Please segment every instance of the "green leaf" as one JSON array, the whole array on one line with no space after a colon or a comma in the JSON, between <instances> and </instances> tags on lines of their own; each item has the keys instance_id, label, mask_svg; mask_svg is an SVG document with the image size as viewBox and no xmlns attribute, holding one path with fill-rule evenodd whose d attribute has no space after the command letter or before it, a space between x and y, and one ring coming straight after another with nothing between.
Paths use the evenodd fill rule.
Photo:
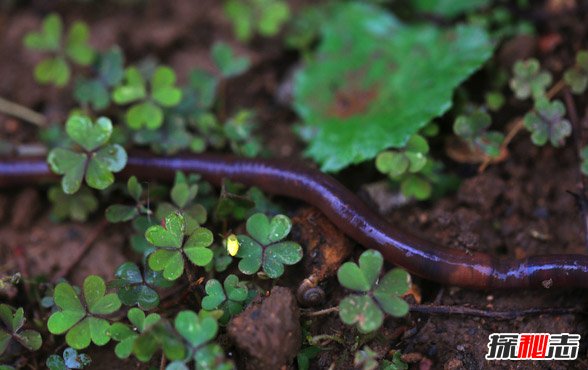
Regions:
<instances>
[{"instance_id":1,"label":"green leaf","mask_svg":"<svg viewBox=\"0 0 588 370\"><path fill-rule=\"evenodd\" d=\"M572 129L571 123L564 118L565 108L562 102L558 100L551 102L545 99L539 99L535 104L535 109L524 116L524 126L532 133L531 138L534 144L541 146L548 141L555 147L562 146L565 142L565 138L571 135Z\"/></svg>"},{"instance_id":2,"label":"green leaf","mask_svg":"<svg viewBox=\"0 0 588 370\"><path fill-rule=\"evenodd\" d=\"M402 194L406 197L413 197L418 200L425 200L429 198L432 192L432 187L430 183L425 179L419 176L415 175L411 175L404 179L401 184L401 190Z\"/></svg>"},{"instance_id":3,"label":"green leaf","mask_svg":"<svg viewBox=\"0 0 588 370\"><path fill-rule=\"evenodd\" d=\"M163 120L163 112L160 107L148 101L134 105L126 112L126 120L130 128L136 130L144 127L153 130L161 127Z\"/></svg>"},{"instance_id":4,"label":"green leaf","mask_svg":"<svg viewBox=\"0 0 588 370\"><path fill-rule=\"evenodd\" d=\"M89 38L89 30L86 24L78 21L72 25L69 31L65 47L65 51L69 58L70 58L78 64L83 65L88 65L92 63L95 55L93 48L88 44Z\"/></svg>"},{"instance_id":5,"label":"green leaf","mask_svg":"<svg viewBox=\"0 0 588 370\"><path fill-rule=\"evenodd\" d=\"M488 7L490 4L490 0L417 0L411 3L419 12L430 13L440 15L449 18L453 18L461 14L471 12L480 8Z\"/></svg>"},{"instance_id":6,"label":"green leaf","mask_svg":"<svg viewBox=\"0 0 588 370\"><path fill-rule=\"evenodd\" d=\"M60 57L55 57L46 59L37 64L34 71L35 78L39 83L44 84L52 83L59 87L65 86L69 80L71 72L66 60Z\"/></svg>"},{"instance_id":7,"label":"green leaf","mask_svg":"<svg viewBox=\"0 0 588 370\"><path fill-rule=\"evenodd\" d=\"M348 289L364 292L370 291L377 280L383 265L383 258L380 252L373 250L367 250L361 254L359 261L359 265L352 262L347 262L338 269L337 276L341 285Z\"/></svg>"},{"instance_id":8,"label":"green leaf","mask_svg":"<svg viewBox=\"0 0 588 370\"><path fill-rule=\"evenodd\" d=\"M135 176L131 176L128 181L127 183L127 187L129 195L136 201L139 202L141 198L142 192L143 194L143 189L142 187Z\"/></svg>"},{"instance_id":9,"label":"green leaf","mask_svg":"<svg viewBox=\"0 0 588 370\"><path fill-rule=\"evenodd\" d=\"M63 353L63 359L65 360L65 364L68 368L73 369L81 369L89 365L90 365L91 361L90 357L82 353L78 353L75 349L71 348L66 348Z\"/></svg>"},{"instance_id":10,"label":"green leaf","mask_svg":"<svg viewBox=\"0 0 588 370\"><path fill-rule=\"evenodd\" d=\"M165 217L165 227L158 225L152 226L148 228L145 234L146 239L152 244L157 247L162 247L181 248L184 236L185 225L183 216L179 213L173 212Z\"/></svg>"},{"instance_id":11,"label":"green leaf","mask_svg":"<svg viewBox=\"0 0 588 370\"><path fill-rule=\"evenodd\" d=\"M164 278L168 280L175 280L183 274L184 266L184 261L180 252L160 249L149 255L148 261L149 267L155 271L163 271Z\"/></svg>"},{"instance_id":12,"label":"green leaf","mask_svg":"<svg viewBox=\"0 0 588 370\"><path fill-rule=\"evenodd\" d=\"M42 339L40 333L34 330L25 330L17 334L15 338L16 340L29 350L34 351L38 350L42 344Z\"/></svg>"},{"instance_id":13,"label":"green leaf","mask_svg":"<svg viewBox=\"0 0 588 370\"><path fill-rule=\"evenodd\" d=\"M110 102L110 95L108 91L99 80L93 80L82 78L76 80L74 88L74 97L81 105L89 104L97 111L107 108Z\"/></svg>"},{"instance_id":14,"label":"green leaf","mask_svg":"<svg viewBox=\"0 0 588 370\"><path fill-rule=\"evenodd\" d=\"M168 67L158 67L155 72L151 81L152 95L153 99L163 106L166 107L171 107L177 105L181 101L182 93L180 89L174 86L176 79L174 71Z\"/></svg>"},{"instance_id":15,"label":"green leaf","mask_svg":"<svg viewBox=\"0 0 588 370\"><path fill-rule=\"evenodd\" d=\"M207 295L202 299L202 308L206 310L211 311L218 308L227 298L225 294L222 286L220 282L216 279L208 280L205 286L205 290Z\"/></svg>"},{"instance_id":16,"label":"green leaf","mask_svg":"<svg viewBox=\"0 0 588 370\"><path fill-rule=\"evenodd\" d=\"M262 246L255 241L249 237L244 235L239 235L238 239L240 246L239 250L236 256L238 258L242 258L238 265L239 270L245 274L250 275L256 273L261 268L263 251Z\"/></svg>"},{"instance_id":17,"label":"green leaf","mask_svg":"<svg viewBox=\"0 0 588 370\"><path fill-rule=\"evenodd\" d=\"M85 319L77 324L67 332L66 337L66 341L68 345L75 349L82 349L86 348L90 345L92 337L90 327L90 323L87 317Z\"/></svg>"},{"instance_id":18,"label":"green leaf","mask_svg":"<svg viewBox=\"0 0 588 370\"><path fill-rule=\"evenodd\" d=\"M103 117L98 118L94 124L89 117L81 115L72 115L66 123L66 132L70 138L89 152L93 151L102 146L108 142L112 133L113 127L110 119Z\"/></svg>"},{"instance_id":19,"label":"green leaf","mask_svg":"<svg viewBox=\"0 0 588 370\"><path fill-rule=\"evenodd\" d=\"M145 82L139 70L135 67L128 67L125 71L123 84L119 85L113 92L113 100L118 104L126 104L145 98L147 94Z\"/></svg>"},{"instance_id":20,"label":"green leaf","mask_svg":"<svg viewBox=\"0 0 588 370\"><path fill-rule=\"evenodd\" d=\"M299 244L289 241L269 245L265 250L265 257L263 263L263 271L271 278L276 278L282 275L284 270L283 265L293 265L297 263L302 259L303 255L302 247Z\"/></svg>"},{"instance_id":21,"label":"green leaf","mask_svg":"<svg viewBox=\"0 0 588 370\"><path fill-rule=\"evenodd\" d=\"M250 65L249 59L242 57L237 57L230 46L223 42L217 42L212 46L211 56L215 64L223 77L228 78L240 75L248 69Z\"/></svg>"},{"instance_id":22,"label":"green leaf","mask_svg":"<svg viewBox=\"0 0 588 370\"><path fill-rule=\"evenodd\" d=\"M97 210L99 204L97 199L87 187L83 187L77 192L71 195L65 194L60 186L54 186L49 189L48 196L53 205L52 212L59 220L70 218L75 221L87 221L88 215Z\"/></svg>"},{"instance_id":23,"label":"green leaf","mask_svg":"<svg viewBox=\"0 0 588 370\"><path fill-rule=\"evenodd\" d=\"M121 303L116 294L113 293L105 295L106 289L106 285L103 279L95 275L89 275L84 281L83 287L84 295L88 307L89 313L101 315L110 314L120 309Z\"/></svg>"},{"instance_id":24,"label":"green leaf","mask_svg":"<svg viewBox=\"0 0 588 370\"><path fill-rule=\"evenodd\" d=\"M77 153L67 149L59 148L54 148L49 154L47 160L53 172L65 175L62 179L61 183L63 190L66 194L72 194L78 191L81 185L84 173L87 156L81 153Z\"/></svg>"},{"instance_id":25,"label":"green leaf","mask_svg":"<svg viewBox=\"0 0 588 370\"><path fill-rule=\"evenodd\" d=\"M75 311L85 311L80 301L78 296L73 288L70 284L66 283L59 283L54 290L54 300L56 305L64 310Z\"/></svg>"},{"instance_id":26,"label":"green leaf","mask_svg":"<svg viewBox=\"0 0 588 370\"><path fill-rule=\"evenodd\" d=\"M110 337L108 333L110 326L109 322L105 319L94 317L89 317L87 318L90 331L91 338L93 343L99 346L105 345L110 341Z\"/></svg>"},{"instance_id":27,"label":"green leaf","mask_svg":"<svg viewBox=\"0 0 588 370\"><path fill-rule=\"evenodd\" d=\"M392 316L399 317L405 316L408 312L409 306L400 296L408 291L410 282L410 277L406 271L396 268L387 273L380 281L374 293L374 297L384 311Z\"/></svg>"},{"instance_id":28,"label":"green leaf","mask_svg":"<svg viewBox=\"0 0 588 370\"><path fill-rule=\"evenodd\" d=\"M525 99L532 96L536 99L542 97L545 93L546 88L552 83L552 77L549 72L541 70L539 62L535 59L529 59L524 61L520 60L513 65L513 76L509 82L511 88L518 99Z\"/></svg>"},{"instance_id":29,"label":"green leaf","mask_svg":"<svg viewBox=\"0 0 588 370\"><path fill-rule=\"evenodd\" d=\"M213 235L211 231L205 228L199 227L189 237L184 246L184 252L191 262L198 266L205 266L213 259L213 253L208 247L213 243Z\"/></svg>"},{"instance_id":30,"label":"green leaf","mask_svg":"<svg viewBox=\"0 0 588 370\"><path fill-rule=\"evenodd\" d=\"M180 311L176 317L175 322L175 329L189 342L192 347L197 347L213 339L216 335L218 328L217 322L211 317L207 317L201 318L192 311Z\"/></svg>"},{"instance_id":31,"label":"green leaf","mask_svg":"<svg viewBox=\"0 0 588 370\"><path fill-rule=\"evenodd\" d=\"M57 51L60 47L60 43L63 30L63 24L60 16L56 13L52 13L45 17L42 26L42 30L39 32L30 32L25 35L24 42L26 47L34 50L45 51Z\"/></svg>"},{"instance_id":32,"label":"green leaf","mask_svg":"<svg viewBox=\"0 0 588 370\"><path fill-rule=\"evenodd\" d=\"M129 221L133 219L139 215L137 207L116 204L108 207L105 212L105 215L108 221L112 223L117 223L122 222Z\"/></svg>"},{"instance_id":33,"label":"green leaf","mask_svg":"<svg viewBox=\"0 0 588 370\"><path fill-rule=\"evenodd\" d=\"M369 296L353 295L344 298L339 305L339 315L341 319L345 324L350 325L356 324L360 332L367 333L377 330L382 325L384 317L383 313Z\"/></svg>"},{"instance_id":34,"label":"green leaf","mask_svg":"<svg viewBox=\"0 0 588 370\"><path fill-rule=\"evenodd\" d=\"M461 25L445 32L431 25L403 26L386 11L363 3L352 2L341 4L323 24L323 37L316 54L294 78L294 107L307 126L317 130L306 153L322 165L324 171L337 171L353 163L358 163L373 158L381 151L392 147L401 148L417 132L434 118L443 114L451 107L453 90L487 60L492 54L493 46L488 36L481 28Z\"/></svg>"}]
</instances>

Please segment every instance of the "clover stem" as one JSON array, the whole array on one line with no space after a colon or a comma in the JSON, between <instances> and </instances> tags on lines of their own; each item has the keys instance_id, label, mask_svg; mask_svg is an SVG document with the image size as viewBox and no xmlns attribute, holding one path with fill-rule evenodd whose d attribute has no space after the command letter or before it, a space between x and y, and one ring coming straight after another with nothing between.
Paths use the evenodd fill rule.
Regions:
<instances>
[{"instance_id":1,"label":"clover stem","mask_svg":"<svg viewBox=\"0 0 588 370\"><path fill-rule=\"evenodd\" d=\"M337 306L333 306L335 307L332 307L316 311L302 313L303 316L310 317L315 317L329 314L334 313L339 311L339 307Z\"/></svg>"},{"instance_id":2,"label":"clover stem","mask_svg":"<svg viewBox=\"0 0 588 370\"><path fill-rule=\"evenodd\" d=\"M47 123L46 117L39 113L19 104L10 101L0 97L0 112L4 113L11 116L18 118L22 120L33 124L40 127L44 127Z\"/></svg>"}]
</instances>

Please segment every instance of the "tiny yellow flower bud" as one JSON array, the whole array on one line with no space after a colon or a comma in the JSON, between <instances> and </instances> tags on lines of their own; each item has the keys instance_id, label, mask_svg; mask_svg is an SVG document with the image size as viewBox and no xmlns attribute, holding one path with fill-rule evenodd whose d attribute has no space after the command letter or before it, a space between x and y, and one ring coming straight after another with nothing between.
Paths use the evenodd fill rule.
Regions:
<instances>
[{"instance_id":1,"label":"tiny yellow flower bud","mask_svg":"<svg viewBox=\"0 0 588 370\"><path fill-rule=\"evenodd\" d=\"M226 247L229 254L229 255L234 256L238 253L239 247L239 242L235 234L231 234L227 237L226 242Z\"/></svg>"}]
</instances>

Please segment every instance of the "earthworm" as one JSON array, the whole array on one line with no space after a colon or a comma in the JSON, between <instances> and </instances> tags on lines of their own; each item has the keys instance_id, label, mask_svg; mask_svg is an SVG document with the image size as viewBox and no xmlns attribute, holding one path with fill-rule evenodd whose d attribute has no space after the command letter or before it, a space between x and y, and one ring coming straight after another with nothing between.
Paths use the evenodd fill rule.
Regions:
<instances>
[{"instance_id":1,"label":"earthworm","mask_svg":"<svg viewBox=\"0 0 588 370\"><path fill-rule=\"evenodd\" d=\"M202 154L186 157L155 157L137 154L129 156L127 165L123 172L123 176L135 175L139 178L170 181L178 171L199 173L207 180L218 186L224 178L251 186L256 186L266 192L298 199L318 208L343 232L366 248L372 248L381 252L386 261L404 268L411 274L443 284L485 290L512 288L566 288L577 287L588 288L588 255L568 254L532 256L525 259L516 259L479 252L463 251L446 247L404 232L386 221L352 192L332 177L319 171L289 160L250 159L224 155ZM0 186L32 184L44 180L55 179L56 175L52 174L44 158L22 158L0 160Z\"/></svg>"}]
</instances>

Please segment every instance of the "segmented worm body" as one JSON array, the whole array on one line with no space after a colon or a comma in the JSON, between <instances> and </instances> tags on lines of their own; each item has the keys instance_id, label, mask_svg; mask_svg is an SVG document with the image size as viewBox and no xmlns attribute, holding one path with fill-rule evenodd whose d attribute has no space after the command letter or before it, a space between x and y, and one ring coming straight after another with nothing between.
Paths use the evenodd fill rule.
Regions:
<instances>
[{"instance_id":1,"label":"segmented worm body","mask_svg":"<svg viewBox=\"0 0 588 370\"><path fill-rule=\"evenodd\" d=\"M176 171L200 173L205 179L217 185L225 178L251 186L256 186L267 192L299 199L318 208L342 231L364 247L379 250L387 261L404 268L412 274L440 283L477 289L493 289L549 287L558 288L579 287L588 288L588 255L567 254L534 256L521 260L493 256L479 252L469 252L448 248L402 231L387 222L349 190L329 175L293 162L281 160L249 159L222 155L203 154L187 157L156 157L131 155L123 174L127 176L134 175L141 179L172 180ZM30 184L47 179L56 179L43 158L29 159L13 159L0 161L0 185Z\"/></svg>"}]
</instances>

